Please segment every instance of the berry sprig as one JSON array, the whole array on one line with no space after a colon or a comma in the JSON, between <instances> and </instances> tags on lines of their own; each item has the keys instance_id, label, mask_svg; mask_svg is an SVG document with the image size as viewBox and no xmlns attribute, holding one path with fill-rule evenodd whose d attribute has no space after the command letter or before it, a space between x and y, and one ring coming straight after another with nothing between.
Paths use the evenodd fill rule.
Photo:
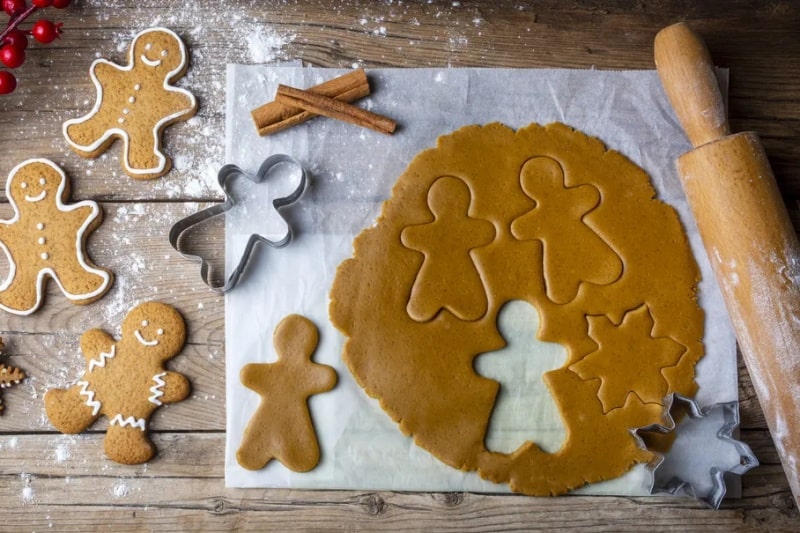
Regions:
<instances>
[{"instance_id":1,"label":"berry sprig","mask_svg":"<svg viewBox=\"0 0 800 533\"><path fill-rule=\"evenodd\" d=\"M10 17L6 29L0 33L0 62L8 68L13 69L23 65L25 58L25 51L28 45L27 35L31 36L37 41L44 44L50 43L60 36L62 23L56 23L43 19L36 21L28 31L19 30L19 25L37 10L49 7L60 9L66 8L70 4L70 0L32 0L29 6L25 0L1 0L2 8ZM0 70L0 94L9 94L15 90L17 83L16 77L9 70Z\"/></svg>"}]
</instances>

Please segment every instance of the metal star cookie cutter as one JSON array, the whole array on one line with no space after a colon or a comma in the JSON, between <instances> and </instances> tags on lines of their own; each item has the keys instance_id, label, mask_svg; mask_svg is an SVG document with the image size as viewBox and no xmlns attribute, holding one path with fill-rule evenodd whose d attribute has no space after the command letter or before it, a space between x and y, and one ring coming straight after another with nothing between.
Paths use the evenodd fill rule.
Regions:
<instances>
[{"instance_id":1,"label":"metal star cookie cutter","mask_svg":"<svg viewBox=\"0 0 800 533\"><path fill-rule=\"evenodd\" d=\"M640 440L641 446L646 447L638 432L647 432L668 433L676 430L686 419L676 423L671 413L674 407L679 405L685 409L688 419L696 421L711 418L718 409L725 423L716 431L716 439L729 445L739 454L738 460L724 465L721 458L714 458L721 464L714 464L710 466L707 473L693 471L694 474L710 476L711 484L707 491L698 490L690 479L668 473L670 454L655 453L657 457L648 467L651 494L664 493L675 495L685 494L706 503L710 508L718 509L727 491L725 476L731 474L742 475L759 464L758 460L748 445L734 438L733 433L739 425L740 419L737 401L718 403L701 408L694 400L678 394L669 395L663 409L667 425L655 424L637 429L634 433ZM681 435L680 431L673 445L674 450Z\"/></svg>"},{"instance_id":2,"label":"metal star cookie cutter","mask_svg":"<svg viewBox=\"0 0 800 533\"><path fill-rule=\"evenodd\" d=\"M281 213L281 209L297 201L306 189L307 175L304 166L296 159L286 154L276 154L265 159L255 176L244 171L236 165L230 164L223 166L218 173L218 181L225 195L224 202L202 210L176 222L169 231L169 241L172 247L187 259L200 263L200 273L205 284L214 291L221 294L232 290L236 285L245 271L253 255L256 244L261 243L273 248L282 248L288 245L294 236L290 222ZM238 264L221 286L209 278L210 265L203 256L186 252L181 244L183 234L192 227L211 218L222 215L233 208L237 203L235 198L230 192L230 185L235 178L244 177L257 184L264 182L271 170L281 164L289 164L297 168L300 174L299 184L289 195L273 199L272 205L286 224L287 230L285 235L276 241L255 233L250 235Z\"/></svg>"}]
</instances>

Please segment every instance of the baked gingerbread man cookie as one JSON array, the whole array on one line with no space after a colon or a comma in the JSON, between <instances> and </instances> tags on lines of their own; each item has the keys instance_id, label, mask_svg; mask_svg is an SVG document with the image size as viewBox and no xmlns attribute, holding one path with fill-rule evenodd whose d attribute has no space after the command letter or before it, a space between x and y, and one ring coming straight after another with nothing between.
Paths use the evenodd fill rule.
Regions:
<instances>
[{"instance_id":1,"label":"baked gingerbread man cookie","mask_svg":"<svg viewBox=\"0 0 800 533\"><path fill-rule=\"evenodd\" d=\"M0 285L0 308L15 314L30 315L42 305L47 278L52 278L70 301L76 304L87 304L101 297L111 286L112 274L107 270L96 267L85 252L87 237L102 221L102 211L96 202L87 200L71 204L66 203L69 196L70 183L62 169L47 159L32 159L19 164L10 173L6 187L6 195L14 212L12 218L0 221L0 247L6 255L9 267L7 278Z\"/></svg>"},{"instance_id":2,"label":"baked gingerbread man cookie","mask_svg":"<svg viewBox=\"0 0 800 533\"><path fill-rule=\"evenodd\" d=\"M97 98L93 110L83 117L66 121L63 126L63 132L71 148L82 157L94 158L100 155L119 137L124 143L122 162L127 175L139 179L153 179L165 174L171 169L171 160L161 151L161 137L164 129L172 123L192 117L197 109L196 99L191 93L172 84L185 73L188 64L186 46L175 33L165 28L152 28L139 33L135 36L130 48L129 64L121 66L102 58L95 60L90 69L91 78L97 90Z\"/></svg>"},{"instance_id":3,"label":"baked gingerbread man cookie","mask_svg":"<svg viewBox=\"0 0 800 533\"><path fill-rule=\"evenodd\" d=\"M284 318L275 329L272 339L279 359L273 363L253 363L245 365L241 371L241 383L261 395L261 402L246 428L237 456L239 464L249 470L261 469L274 458L295 472L307 472L318 464L320 456L319 446L307 403L309 396L331 390L337 382L337 373L332 367L312 362L311 358L318 344L318 331L315 325L305 317L294 314Z\"/></svg>"},{"instance_id":4,"label":"baked gingerbread man cookie","mask_svg":"<svg viewBox=\"0 0 800 533\"><path fill-rule=\"evenodd\" d=\"M122 323L122 338L118 341L100 329L92 329L83 334L80 344L87 364L83 377L68 389L52 389L47 392L44 399L47 416L53 425L62 433L75 434L87 429L103 414L109 419L104 445L107 456L118 463L135 464L146 462L155 455L155 448L147 435L148 422L154 411L163 404L177 402L186 398L190 391L190 383L184 375L164 369L164 364L182 350L186 336L184 319L172 306L158 302L146 302L136 307L127 314Z\"/></svg>"}]
</instances>

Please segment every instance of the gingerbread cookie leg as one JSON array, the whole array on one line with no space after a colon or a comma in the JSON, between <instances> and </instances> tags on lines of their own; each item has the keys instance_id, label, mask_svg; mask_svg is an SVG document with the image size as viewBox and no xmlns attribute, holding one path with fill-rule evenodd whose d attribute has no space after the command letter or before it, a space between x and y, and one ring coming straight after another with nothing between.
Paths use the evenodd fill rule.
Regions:
<instances>
[{"instance_id":1,"label":"gingerbread cookie leg","mask_svg":"<svg viewBox=\"0 0 800 533\"><path fill-rule=\"evenodd\" d=\"M146 130L130 136L127 140L125 148L126 152L124 155L127 166L139 173L167 173L171 167L171 160L164 155L160 148L160 144L158 132L151 130Z\"/></svg>"},{"instance_id":2,"label":"gingerbread cookie leg","mask_svg":"<svg viewBox=\"0 0 800 533\"><path fill-rule=\"evenodd\" d=\"M0 308L18 314L28 314L36 309L40 306L43 295L42 280L37 280L38 272L32 269L17 269L10 256L8 256L9 263L13 266L10 279L7 286L0 288Z\"/></svg>"},{"instance_id":3,"label":"gingerbread cookie leg","mask_svg":"<svg viewBox=\"0 0 800 533\"><path fill-rule=\"evenodd\" d=\"M144 419L139 419L117 415L109 424L104 441L105 452L110 459L121 464L140 464L149 460L155 455L156 449L152 442L148 437L145 431L146 424Z\"/></svg>"},{"instance_id":4,"label":"gingerbread cookie leg","mask_svg":"<svg viewBox=\"0 0 800 533\"><path fill-rule=\"evenodd\" d=\"M63 433L72 434L79 433L93 424L100 415L100 404L95 398L94 392L89 389L88 383L82 381L68 389L56 389L50 390L45 394L44 399L46 413L50 421L57 430Z\"/></svg>"},{"instance_id":5,"label":"gingerbread cookie leg","mask_svg":"<svg viewBox=\"0 0 800 533\"><path fill-rule=\"evenodd\" d=\"M88 304L105 294L107 288L111 281L111 277L108 272L88 266L81 265L72 270L72 275L57 278L64 293L68 296L81 296L81 300L77 303Z\"/></svg>"},{"instance_id":6,"label":"gingerbread cookie leg","mask_svg":"<svg viewBox=\"0 0 800 533\"><path fill-rule=\"evenodd\" d=\"M64 133L67 139L71 141L71 147L75 152L84 157L94 157L98 154L104 152L114 141L115 137L109 134L104 135L98 138L96 132L98 131L107 131L114 126L99 127L97 123L93 120L91 115L86 116L69 122L64 126Z\"/></svg>"}]
</instances>

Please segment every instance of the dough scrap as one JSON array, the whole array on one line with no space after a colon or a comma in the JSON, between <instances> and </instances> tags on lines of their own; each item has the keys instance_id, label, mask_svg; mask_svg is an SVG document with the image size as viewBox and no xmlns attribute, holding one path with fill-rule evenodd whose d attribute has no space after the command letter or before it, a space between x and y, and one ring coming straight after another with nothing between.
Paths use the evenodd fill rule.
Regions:
<instances>
[{"instance_id":1,"label":"dough scrap","mask_svg":"<svg viewBox=\"0 0 800 533\"><path fill-rule=\"evenodd\" d=\"M654 454L640 447L629 429L664 422L661 392L691 396L695 394L694 367L703 354L703 313L695 298L699 272L675 210L657 199L646 172L596 139L558 123L543 126L532 124L516 131L496 122L485 126L468 126L439 138L436 147L419 153L399 178L375 225L354 240L354 256L340 264L330 295L330 318L348 339L342 356L356 380L417 444L456 469L476 470L489 481L508 483L512 490L533 495L559 494L591 482L619 477L636 463L650 461ZM558 452L546 453L535 444L536 434L511 454L489 452L483 442L500 383L475 374L472 361L478 354L497 350L505 344L497 329L497 311L510 300L525 300L538 309L541 318L538 339L563 345L569 355L563 367L542 375L564 421L567 439ZM477 245L468 225L454 229L465 246L425 248L425 254L452 254L450 262L466 265L470 258L486 294L488 310L476 320L465 320L433 288L418 296L436 300L414 305L438 312L422 323L408 312L409 299L427 256L408 246L407 229L431 223L430 196L443 177L458 179L469 189L469 218L492 223L496 232L490 244ZM653 340L634 338L649 352L638 354L642 361L661 357L655 364L637 365L633 353L624 364L608 366L613 350L598 329L601 319L617 325L639 316L644 308L653 324L640 320L639 328L617 328L619 334L649 332ZM605 388L618 392L629 387L621 400L612 393L604 409ZM671 346L662 353L649 353L661 340ZM641 372L648 372L648 380L633 379ZM463 209L463 195L455 195L459 208Z\"/></svg>"},{"instance_id":2,"label":"dough scrap","mask_svg":"<svg viewBox=\"0 0 800 533\"><path fill-rule=\"evenodd\" d=\"M237 456L239 464L249 470L261 469L274 458L295 472L307 472L318 464L320 456L319 446L307 403L309 396L331 390L337 382L337 372L330 366L314 363L310 360L318 344L318 331L314 323L301 315L289 315L280 322L274 331L273 340L278 359L275 363L250 363L241 368L241 383L261 396L260 404L247 426Z\"/></svg>"}]
</instances>

